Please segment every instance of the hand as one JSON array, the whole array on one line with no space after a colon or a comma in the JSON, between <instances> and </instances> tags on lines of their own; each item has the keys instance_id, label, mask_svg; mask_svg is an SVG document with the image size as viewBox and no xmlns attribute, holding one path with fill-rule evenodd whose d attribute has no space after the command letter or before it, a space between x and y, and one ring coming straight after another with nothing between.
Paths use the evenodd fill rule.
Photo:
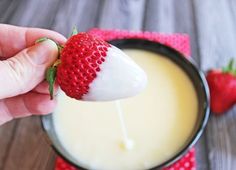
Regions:
<instances>
[{"instance_id":1,"label":"hand","mask_svg":"<svg viewBox=\"0 0 236 170\"><path fill-rule=\"evenodd\" d=\"M58 55L58 50L56 44L50 40L45 41L41 43L35 44L36 40L42 37L47 37L53 39L61 44L65 43L66 39L58 33L44 29L30 28L26 28L0 24L0 125L15 118L33 115L40 115L52 112L55 106L56 102L55 100L50 100L47 83L44 81L46 69L55 61Z\"/></svg>"}]
</instances>

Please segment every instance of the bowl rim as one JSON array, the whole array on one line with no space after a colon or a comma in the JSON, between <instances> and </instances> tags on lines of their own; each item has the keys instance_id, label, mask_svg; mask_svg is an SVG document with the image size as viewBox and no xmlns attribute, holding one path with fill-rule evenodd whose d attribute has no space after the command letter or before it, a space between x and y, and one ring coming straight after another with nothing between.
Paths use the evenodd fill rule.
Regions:
<instances>
[{"instance_id":1,"label":"bowl rim","mask_svg":"<svg viewBox=\"0 0 236 170\"><path fill-rule=\"evenodd\" d=\"M205 99L203 106L204 107L203 114L204 114L200 122L199 126L188 142L175 154L167 160L160 164L148 170L154 170L158 169L165 168L173 164L182 158L196 143L200 138L207 124L209 117L210 113L210 109L209 105L210 101L210 97L209 88L203 72L199 69L192 63L194 62L191 58L187 58L181 53L175 49L169 46L157 42L135 38L124 38L122 39L116 39L109 41L108 42L113 45L117 46L118 48L125 49L136 49L145 50L166 56L168 58L172 58L166 54L170 52L173 53L178 57L181 57L184 63L188 65L188 67L191 67L200 81L204 95L204 99ZM54 146L52 141L49 136L45 127L44 124L43 116L41 116L41 124L44 131L46 132L47 136L51 142L51 146L56 153L69 163L75 167L80 169L81 170L88 170L85 168L81 167L70 160L63 155L56 146ZM160 52L160 48L165 51L166 51L166 53ZM123 45L127 45L127 47L119 47ZM178 64L181 68L183 67ZM183 70L186 72L184 69Z\"/></svg>"}]
</instances>

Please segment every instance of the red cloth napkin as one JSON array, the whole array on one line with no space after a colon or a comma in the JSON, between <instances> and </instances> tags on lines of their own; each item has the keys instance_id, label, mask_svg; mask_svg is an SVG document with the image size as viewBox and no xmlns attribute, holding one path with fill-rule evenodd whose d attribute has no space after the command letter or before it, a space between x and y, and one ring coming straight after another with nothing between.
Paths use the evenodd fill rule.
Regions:
<instances>
[{"instance_id":1,"label":"red cloth napkin","mask_svg":"<svg viewBox=\"0 0 236 170\"><path fill-rule=\"evenodd\" d=\"M96 28L90 30L89 33L97 36L107 41L114 40L114 39L135 38L144 39L157 42L171 47L174 48L185 55L186 57L190 57L190 49L189 36L186 34L165 34L153 32L134 32L123 30L104 30ZM177 162L173 164L169 167L162 169L165 170L194 170L196 169L196 165L195 150L193 147L190 151ZM78 170L60 157L58 157L56 161L55 168L55 170Z\"/></svg>"},{"instance_id":2,"label":"red cloth napkin","mask_svg":"<svg viewBox=\"0 0 236 170\"><path fill-rule=\"evenodd\" d=\"M186 34L167 34L152 32L135 32L124 30L105 30L94 28L89 31L89 33L97 36L107 41L113 40L115 39L134 38L144 39L157 42L171 47L174 48L182 53L187 57L191 56L190 55L190 49L189 36Z\"/></svg>"}]
</instances>

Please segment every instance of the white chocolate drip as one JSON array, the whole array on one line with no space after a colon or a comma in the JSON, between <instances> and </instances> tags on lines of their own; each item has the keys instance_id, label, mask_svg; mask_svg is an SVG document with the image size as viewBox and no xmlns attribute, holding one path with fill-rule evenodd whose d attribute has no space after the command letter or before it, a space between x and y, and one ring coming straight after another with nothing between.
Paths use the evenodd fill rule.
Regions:
<instances>
[{"instance_id":1,"label":"white chocolate drip","mask_svg":"<svg viewBox=\"0 0 236 170\"><path fill-rule=\"evenodd\" d=\"M130 150L133 149L134 145L134 144L133 140L130 139L128 135L127 129L124 119L124 113L122 109L121 104L119 100L115 101L115 102L119 118L120 123L123 136L123 142L125 143L122 143L124 146L126 150Z\"/></svg>"}]
</instances>

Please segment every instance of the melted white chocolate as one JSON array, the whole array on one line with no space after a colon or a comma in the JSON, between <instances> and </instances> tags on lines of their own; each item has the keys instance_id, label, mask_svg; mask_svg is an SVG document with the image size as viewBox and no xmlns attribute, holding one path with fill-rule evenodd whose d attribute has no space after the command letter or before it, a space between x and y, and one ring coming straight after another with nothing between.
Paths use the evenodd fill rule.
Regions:
<instances>
[{"instance_id":1,"label":"melted white chocolate","mask_svg":"<svg viewBox=\"0 0 236 170\"><path fill-rule=\"evenodd\" d=\"M119 100L115 102L117 111L119 117L121 129L123 134L123 140L121 144L122 145L123 145L125 149L129 150L133 148L134 147L134 143L132 139L130 139L128 133L126 125L124 118L124 112L123 112L121 104Z\"/></svg>"},{"instance_id":2,"label":"melted white chocolate","mask_svg":"<svg viewBox=\"0 0 236 170\"><path fill-rule=\"evenodd\" d=\"M131 149L125 149L121 144L124 139L116 106L113 102L81 102L70 98L61 93L58 99L58 106L53 116L56 131L61 142L69 153L77 160L78 164L89 169L104 170L132 170L147 169L162 163L167 160L179 151L191 134L197 118L197 106L198 106L196 93L190 80L186 74L175 64L171 61L154 53L138 50L130 50L123 50L136 61L144 70L148 77L148 81L147 88L141 93L134 97L120 101L124 115L124 120L127 130L128 138L132 140L134 144Z\"/></svg>"}]
</instances>

